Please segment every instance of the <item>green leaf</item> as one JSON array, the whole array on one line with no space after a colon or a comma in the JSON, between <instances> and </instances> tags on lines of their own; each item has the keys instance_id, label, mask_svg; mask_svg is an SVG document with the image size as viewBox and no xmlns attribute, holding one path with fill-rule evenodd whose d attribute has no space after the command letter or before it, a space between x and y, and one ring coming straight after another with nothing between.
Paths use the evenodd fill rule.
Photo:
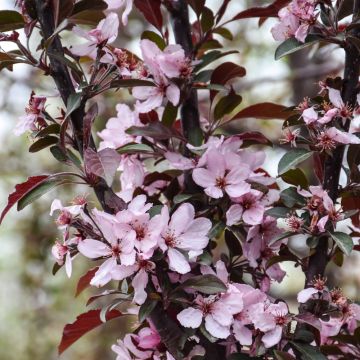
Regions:
<instances>
[{"instance_id":1,"label":"green leaf","mask_svg":"<svg viewBox=\"0 0 360 360\"><path fill-rule=\"evenodd\" d=\"M16 11L8 10L3 10L1 11L0 12L0 32L4 32L19 29L24 27L25 23L23 18L21 14Z\"/></svg>"},{"instance_id":2,"label":"green leaf","mask_svg":"<svg viewBox=\"0 0 360 360\"><path fill-rule=\"evenodd\" d=\"M163 124L169 127L172 127L173 124L176 120L177 114L179 109L170 102L168 102L164 110L161 121Z\"/></svg>"},{"instance_id":3,"label":"green leaf","mask_svg":"<svg viewBox=\"0 0 360 360\"><path fill-rule=\"evenodd\" d=\"M202 30L205 33L211 29L214 25L214 15L211 9L205 7L202 12L201 21L200 20Z\"/></svg>"},{"instance_id":4,"label":"green leaf","mask_svg":"<svg viewBox=\"0 0 360 360\"><path fill-rule=\"evenodd\" d=\"M19 200L17 206L17 210L19 211L23 209L30 204L42 196L56 187L63 184L65 180L61 179L51 178L46 180L33 189L24 196Z\"/></svg>"},{"instance_id":5,"label":"green leaf","mask_svg":"<svg viewBox=\"0 0 360 360\"><path fill-rule=\"evenodd\" d=\"M214 50L207 53L202 57L201 62L200 64L196 65L194 69L194 73L198 72L201 69L205 67L211 63L217 60L222 57L229 55L238 53L239 52L235 50L222 53L222 52L218 50Z\"/></svg>"},{"instance_id":6,"label":"green leaf","mask_svg":"<svg viewBox=\"0 0 360 360\"><path fill-rule=\"evenodd\" d=\"M132 144L128 144L121 147L117 149L117 152L120 154L127 154L146 153L154 153L154 150L150 146L145 144L140 144L134 143Z\"/></svg>"},{"instance_id":7,"label":"green leaf","mask_svg":"<svg viewBox=\"0 0 360 360\"><path fill-rule=\"evenodd\" d=\"M299 186L303 189L308 188L309 184L305 174L304 173L301 169L297 168L295 169L291 169L287 171L281 175L282 180L289 184L297 186Z\"/></svg>"},{"instance_id":8,"label":"green leaf","mask_svg":"<svg viewBox=\"0 0 360 360\"><path fill-rule=\"evenodd\" d=\"M211 239L219 237L221 235L225 228L225 224L221 221L216 221L212 228L211 229L208 235L209 238Z\"/></svg>"},{"instance_id":9,"label":"green leaf","mask_svg":"<svg viewBox=\"0 0 360 360\"><path fill-rule=\"evenodd\" d=\"M226 39L231 40L233 40L233 36L231 32L226 28L222 27L218 27L213 30L213 33L219 34L220 35Z\"/></svg>"},{"instance_id":10,"label":"green leaf","mask_svg":"<svg viewBox=\"0 0 360 360\"><path fill-rule=\"evenodd\" d=\"M60 147L56 145L50 148L50 151L54 157L54 158L60 162L65 162L69 160L66 154L61 147Z\"/></svg>"},{"instance_id":11,"label":"green leaf","mask_svg":"<svg viewBox=\"0 0 360 360\"><path fill-rule=\"evenodd\" d=\"M313 152L305 149L299 148L297 149L293 149L287 152L281 159L278 165L278 174L281 175L283 174L300 163L312 156Z\"/></svg>"},{"instance_id":12,"label":"green leaf","mask_svg":"<svg viewBox=\"0 0 360 360\"><path fill-rule=\"evenodd\" d=\"M142 304L139 310L138 319L139 317L139 323L141 323L149 317L152 312L155 308L158 302L157 300L153 300L148 297L144 304Z\"/></svg>"},{"instance_id":13,"label":"green leaf","mask_svg":"<svg viewBox=\"0 0 360 360\"><path fill-rule=\"evenodd\" d=\"M152 31L147 30L143 32L141 36L141 39L147 39L153 42L162 50L164 50L166 46L166 44L163 38L158 34Z\"/></svg>"},{"instance_id":14,"label":"green leaf","mask_svg":"<svg viewBox=\"0 0 360 360\"><path fill-rule=\"evenodd\" d=\"M290 208L294 207L294 205L302 205L302 206L306 204L306 199L305 201L304 197L299 194L298 195L297 189L293 187L289 187L281 192L280 196L282 201L284 205Z\"/></svg>"},{"instance_id":15,"label":"green leaf","mask_svg":"<svg viewBox=\"0 0 360 360\"><path fill-rule=\"evenodd\" d=\"M163 207L163 205L157 205L153 206L153 207L149 209L148 213L149 213L151 218L161 213L161 211Z\"/></svg>"},{"instance_id":16,"label":"green leaf","mask_svg":"<svg viewBox=\"0 0 360 360\"><path fill-rule=\"evenodd\" d=\"M65 117L65 119L69 117L74 111L80 107L82 99L82 94L80 93L72 93L69 97L67 103L67 109Z\"/></svg>"},{"instance_id":17,"label":"green leaf","mask_svg":"<svg viewBox=\"0 0 360 360\"><path fill-rule=\"evenodd\" d=\"M29 147L29 152L34 153L44 149L52 145L57 144L59 140L57 137L53 136L48 136L40 139L34 143Z\"/></svg>"},{"instance_id":18,"label":"green leaf","mask_svg":"<svg viewBox=\"0 0 360 360\"><path fill-rule=\"evenodd\" d=\"M198 291L209 295L216 294L220 292L225 292L227 289L226 285L217 277L214 275L199 275L191 278L187 280L174 290L185 289L190 289Z\"/></svg>"},{"instance_id":19,"label":"green leaf","mask_svg":"<svg viewBox=\"0 0 360 360\"><path fill-rule=\"evenodd\" d=\"M52 134L59 134L60 132L60 128L61 128L59 124L55 124L55 123L48 126L42 130L39 131L36 135L36 137L43 137Z\"/></svg>"},{"instance_id":20,"label":"green leaf","mask_svg":"<svg viewBox=\"0 0 360 360\"><path fill-rule=\"evenodd\" d=\"M328 359L317 349L319 348L306 344L304 344L295 342L291 342L292 347L300 352L302 356L302 360L324 360Z\"/></svg>"},{"instance_id":21,"label":"green leaf","mask_svg":"<svg viewBox=\"0 0 360 360\"><path fill-rule=\"evenodd\" d=\"M304 43L303 43L299 41L293 37L286 40L278 46L278 47L275 52L275 60L278 60L283 57L290 54L307 47L314 44L314 43L319 41L322 39L318 36L314 35L308 35Z\"/></svg>"},{"instance_id":22,"label":"green leaf","mask_svg":"<svg viewBox=\"0 0 360 360\"><path fill-rule=\"evenodd\" d=\"M103 0L82 0L77 2L74 6L72 14L74 15L83 11L90 10L104 10L108 7L107 3Z\"/></svg>"},{"instance_id":23,"label":"green leaf","mask_svg":"<svg viewBox=\"0 0 360 360\"><path fill-rule=\"evenodd\" d=\"M264 213L267 215L276 218L286 218L290 212L291 210L285 207L275 207L270 209L269 209Z\"/></svg>"},{"instance_id":24,"label":"green leaf","mask_svg":"<svg viewBox=\"0 0 360 360\"><path fill-rule=\"evenodd\" d=\"M296 360L293 356L286 352L275 350L274 349L274 354L277 360Z\"/></svg>"},{"instance_id":25,"label":"green leaf","mask_svg":"<svg viewBox=\"0 0 360 360\"><path fill-rule=\"evenodd\" d=\"M233 111L239 106L242 101L242 96L238 95L231 91L228 95L220 99L217 103L214 110L214 119L217 120L221 119L223 117L227 114L229 114Z\"/></svg>"},{"instance_id":26,"label":"green leaf","mask_svg":"<svg viewBox=\"0 0 360 360\"><path fill-rule=\"evenodd\" d=\"M282 262L289 262L287 261L297 262L297 258L295 255L291 254L287 255L275 256L271 257L266 264L266 269L267 269L276 264Z\"/></svg>"},{"instance_id":27,"label":"green leaf","mask_svg":"<svg viewBox=\"0 0 360 360\"><path fill-rule=\"evenodd\" d=\"M296 235L292 232L288 231L283 233L282 234L271 239L269 243L269 246L279 241L294 235Z\"/></svg>"},{"instance_id":28,"label":"green leaf","mask_svg":"<svg viewBox=\"0 0 360 360\"><path fill-rule=\"evenodd\" d=\"M354 245L352 238L348 235L342 232L330 232L330 234L332 238L336 243L341 250L342 251L347 255L350 255L353 249Z\"/></svg>"},{"instance_id":29,"label":"green leaf","mask_svg":"<svg viewBox=\"0 0 360 360\"><path fill-rule=\"evenodd\" d=\"M176 195L173 199L174 204L179 204L183 202L187 201L194 197L194 194L178 194L180 195Z\"/></svg>"}]
</instances>

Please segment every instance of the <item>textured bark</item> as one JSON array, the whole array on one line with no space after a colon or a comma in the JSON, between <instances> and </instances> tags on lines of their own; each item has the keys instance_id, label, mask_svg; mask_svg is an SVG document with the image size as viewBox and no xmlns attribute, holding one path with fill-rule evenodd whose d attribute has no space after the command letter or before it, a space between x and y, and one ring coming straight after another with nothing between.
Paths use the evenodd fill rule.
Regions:
<instances>
[{"instance_id":1,"label":"textured bark","mask_svg":"<svg viewBox=\"0 0 360 360\"><path fill-rule=\"evenodd\" d=\"M50 74L54 80L65 105L67 105L69 97L76 92L75 91L69 72L65 64L58 59L65 57L62 45L59 36L55 36L48 48L48 55L50 62ZM125 208L125 204L106 183L104 179L99 179L98 183L94 186L94 190L98 199L105 211L112 213L116 212ZM46 41L53 34L55 26L53 10L50 1L36 0L36 10L43 37ZM77 149L82 156L83 154L83 121L85 113L85 101L83 101L79 108L74 111L71 115L71 122L73 129ZM92 137L89 145L95 148Z\"/></svg>"}]
</instances>

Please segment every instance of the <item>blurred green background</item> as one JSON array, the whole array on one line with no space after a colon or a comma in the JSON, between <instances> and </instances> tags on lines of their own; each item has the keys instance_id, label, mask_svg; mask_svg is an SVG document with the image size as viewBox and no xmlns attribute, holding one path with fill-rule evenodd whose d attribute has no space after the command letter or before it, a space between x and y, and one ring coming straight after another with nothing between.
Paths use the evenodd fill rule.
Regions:
<instances>
[{"instance_id":1,"label":"blurred green background","mask_svg":"<svg viewBox=\"0 0 360 360\"><path fill-rule=\"evenodd\" d=\"M52 276L53 261L50 250L55 240L61 235L49 215L49 208L53 199L58 197L64 202L71 200L75 195L87 193L88 189L64 187L45 196L20 213L11 210L0 229L0 360L46 360L57 359L57 347L65 324L74 321L77 315L86 311L85 303L90 294L95 293L96 289L88 290L78 298L74 298L77 279L89 268L89 261L76 258L73 277L69 281L63 270ZM235 89L243 95L245 105L263 101L269 101L290 105L298 103L305 96L313 96L318 90L316 82L328 74L337 74L342 68L341 51L330 48L318 49L317 53L306 51L276 62L273 55L277 45L270 35L270 29L275 20L268 20L259 30L256 19L230 24L229 28L236 35L233 42L225 42L225 47L240 50L240 55L231 56L229 60L242 64L247 68L248 76L235 83ZM28 147L31 142L26 136L16 137L12 133L18 117L22 115L32 89L38 94L54 95L49 101L54 112L60 104L53 83L28 67L19 65L11 72L6 70L0 73L0 165L1 172L0 185L0 207L5 207L7 196L17 183L24 181L28 176L54 172L62 170L46 149L33 155L28 153ZM129 325L123 320L113 322L90 333L61 356L65 360L115 359L110 347ZM354 254L341 269L330 268L329 275L330 283L341 283L346 294L355 300L359 298L360 275L356 270L360 258ZM128 47L139 55L139 37L148 25L135 10L126 29L121 27L117 47ZM291 265L287 264L289 272L283 283L273 287L274 295L292 300L303 285L303 275ZM247 120L233 126L229 131L260 130L275 142L281 135L281 121L265 121ZM107 94L98 98L102 117L97 125L101 129L105 120L115 114L115 104L123 100L124 93ZM268 151L267 170L275 176L277 162L285 150L278 146ZM266 4L270 1L236 1L231 2L229 14L241 11L245 7ZM294 250L305 254L304 239L299 237L291 240ZM0 10L13 8L13 0L0 0ZM207 0L208 7L217 8L222 2L218 0ZM4 50L8 49L5 44L1 44ZM311 176L310 165L307 174Z\"/></svg>"}]
</instances>

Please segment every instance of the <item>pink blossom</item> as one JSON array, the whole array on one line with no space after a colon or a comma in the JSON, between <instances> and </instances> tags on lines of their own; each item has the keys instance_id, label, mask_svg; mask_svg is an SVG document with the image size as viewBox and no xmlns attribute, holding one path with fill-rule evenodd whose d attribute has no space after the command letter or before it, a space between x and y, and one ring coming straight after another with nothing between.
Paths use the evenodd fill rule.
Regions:
<instances>
[{"instance_id":1,"label":"pink blossom","mask_svg":"<svg viewBox=\"0 0 360 360\"><path fill-rule=\"evenodd\" d=\"M131 201L135 189L142 186L145 178L145 170L142 162L135 157L137 156L129 156L123 158L119 168L122 172L120 176L121 187L121 191L116 194L126 202Z\"/></svg>"},{"instance_id":2,"label":"pink blossom","mask_svg":"<svg viewBox=\"0 0 360 360\"><path fill-rule=\"evenodd\" d=\"M181 311L177 316L177 318L184 327L194 328L192 329L199 328L204 318L205 322L205 328L214 337L222 339L226 339L230 334L230 328L234 320L234 315L240 312L243 308L242 295L238 289L232 285L229 285L228 291L219 298L218 296L210 296L205 298L200 295L199 294L195 300L195 307L189 307Z\"/></svg>"},{"instance_id":3,"label":"pink blossom","mask_svg":"<svg viewBox=\"0 0 360 360\"><path fill-rule=\"evenodd\" d=\"M180 45L176 44L177 45L170 45L165 48L163 52L158 54L156 58L161 71L169 78L177 78L183 76L187 76L191 75L192 69L190 60L186 57L183 49Z\"/></svg>"},{"instance_id":4,"label":"pink blossom","mask_svg":"<svg viewBox=\"0 0 360 360\"><path fill-rule=\"evenodd\" d=\"M298 186L297 192L301 195L305 197L310 199L308 202L308 207L311 212L316 212L322 211L322 206L327 210L329 210L333 208L333 202L326 191L320 186L310 186L309 191L305 190L301 190Z\"/></svg>"},{"instance_id":5,"label":"pink blossom","mask_svg":"<svg viewBox=\"0 0 360 360\"><path fill-rule=\"evenodd\" d=\"M70 252L70 248L65 241L62 245L60 242L56 241L56 242L53 246L51 251L53 256L56 260L57 264L61 266L65 264L65 268L67 276L70 278L72 273L72 261Z\"/></svg>"},{"instance_id":6,"label":"pink blossom","mask_svg":"<svg viewBox=\"0 0 360 360\"><path fill-rule=\"evenodd\" d=\"M293 15L289 9L288 8L284 8L279 11L278 15L280 20L280 22L274 26L271 30L273 36L276 41L283 41L295 35L296 32L299 26L299 21L297 17Z\"/></svg>"},{"instance_id":7,"label":"pink blossom","mask_svg":"<svg viewBox=\"0 0 360 360\"><path fill-rule=\"evenodd\" d=\"M227 225L231 226L237 223L242 219L246 224L253 225L259 224L262 222L265 210L265 206L260 202L263 196L262 192L255 190L250 190L249 192L239 197L231 199L235 204L230 207L226 214L227 221Z\"/></svg>"},{"instance_id":8,"label":"pink blossom","mask_svg":"<svg viewBox=\"0 0 360 360\"><path fill-rule=\"evenodd\" d=\"M25 110L27 115L20 117L18 122L14 130L14 135L19 136L28 131L35 131L39 129L39 125L42 125L44 115L45 105L47 98L43 96L36 96L33 92L30 98L29 103Z\"/></svg>"},{"instance_id":9,"label":"pink blossom","mask_svg":"<svg viewBox=\"0 0 360 360\"><path fill-rule=\"evenodd\" d=\"M319 116L317 112L314 108L315 107L311 107L306 109L302 112L302 116L304 120L304 122L308 125L309 125L317 121L318 121Z\"/></svg>"},{"instance_id":10,"label":"pink blossom","mask_svg":"<svg viewBox=\"0 0 360 360\"><path fill-rule=\"evenodd\" d=\"M125 8L122 14L122 22L124 26L126 26L128 22L128 17L132 9L133 5L133 0L105 0L105 1L108 5L107 11L112 11L117 10L121 8Z\"/></svg>"},{"instance_id":11,"label":"pink blossom","mask_svg":"<svg viewBox=\"0 0 360 360\"><path fill-rule=\"evenodd\" d=\"M73 28L73 32L81 37L85 38L88 41L85 43L71 48L72 53L78 56L87 56L95 60L97 56L97 50L99 46L103 46L108 43L111 43L115 41L118 35L119 23L118 15L115 13L109 13L106 18L100 21L96 28L88 32L84 31L84 30L77 26Z\"/></svg>"},{"instance_id":12,"label":"pink blossom","mask_svg":"<svg viewBox=\"0 0 360 360\"><path fill-rule=\"evenodd\" d=\"M201 273L204 275L209 274L217 276L224 284L228 284L229 282L229 274L227 270L224 262L220 260L218 260L215 265L216 273L210 266L206 265L201 265Z\"/></svg>"},{"instance_id":13,"label":"pink blossom","mask_svg":"<svg viewBox=\"0 0 360 360\"><path fill-rule=\"evenodd\" d=\"M175 107L180 102L180 90L177 85L169 81L169 80L160 64L161 61L164 66L166 63L165 70L169 74L173 70L170 65L177 61L170 61L169 56L172 60L172 51L169 49L174 49L174 46L166 48L163 53L154 42L144 39L140 44L145 65L153 77L156 86L152 87L151 86L135 87L133 89L133 96L139 100L136 104L137 111L141 113L146 113L161 106L165 96ZM177 46L176 50L181 52Z\"/></svg>"},{"instance_id":14,"label":"pink blossom","mask_svg":"<svg viewBox=\"0 0 360 360\"><path fill-rule=\"evenodd\" d=\"M192 169L196 167L196 162L194 159L188 158L178 153L174 152L166 151L168 152L165 152L164 156L170 163L175 169L184 170L188 170Z\"/></svg>"},{"instance_id":15,"label":"pink blossom","mask_svg":"<svg viewBox=\"0 0 360 360\"><path fill-rule=\"evenodd\" d=\"M195 219L195 212L194 207L190 204L184 203L174 212L170 219L168 207L164 206L161 213L163 224L159 246L163 251L167 253L170 269L181 274L187 273L191 270L188 261L181 251L184 251L188 253L190 259L202 254L204 248L208 245L209 239L207 235L210 230L212 225L210 220L202 217Z\"/></svg>"},{"instance_id":16,"label":"pink blossom","mask_svg":"<svg viewBox=\"0 0 360 360\"><path fill-rule=\"evenodd\" d=\"M244 164L240 163L239 158L234 161L234 157L229 154L226 156L215 150L210 150L207 156L207 168L198 168L194 170L192 176L196 184L204 188L207 195L213 198L222 198L226 192L231 197L239 197L250 191L250 184L246 183L245 181L250 174L249 167Z\"/></svg>"},{"instance_id":17,"label":"pink blossom","mask_svg":"<svg viewBox=\"0 0 360 360\"><path fill-rule=\"evenodd\" d=\"M106 148L114 148L116 149L129 143L135 142L138 143L142 140L140 136L134 136L126 133L126 130L133 126L143 126L139 118L137 113L131 110L127 105L123 104L118 104L116 107L117 112L117 116L109 119L106 124L106 128L100 132L98 132L98 136L102 139L99 146L99 150Z\"/></svg>"},{"instance_id":18,"label":"pink blossom","mask_svg":"<svg viewBox=\"0 0 360 360\"><path fill-rule=\"evenodd\" d=\"M256 329L258 329L264 333L261 340L266 348L272 347L280 342L282 336L282 332L285 325L289 322L288 313L288 307L284 302L280 302L276 304L272 304L264 307L263 312L257 312L254 317L253 322Z\"/></svg>"},{"instance_id":19,"label":"pink blossom","mask_svg":"<svg viewBox=\"0 0 360 360\"><path fill-rule=\"evenodd\" d=\"M304 289L299 292L297 296L297 301L300 303L305 303L314 295L318 293L319 292L317 289L310 287L305 289Z\"/></svg>"},{"instance_id":20,"label":"pink blossom","mask_svg":"<svg viewBox=\"0 0 360 360\"><path fill-rule=\"evenodd\" d=\"M358 136L339 130L335 127L331 127L325 131L326 136L335 141L338 143L345 144L360 144L360 139Z\"/></svg>"},{"instance_id":21,"label":"pink blossom","mask_svg":"<svg viewBox=\"0 0 360 360\"><path fill-rule=\"evenodd\" d=\"M150 219L150 215L146 212L152 207L152 204L146 204L146 195L139 195L132 200L128 205L127 210L120 211L116 215L117 220L121 223L128 226L128 230L135 232L135 246L139 252L146 253L152 253L157 244L161 231L162 219L160 215L157 215Z\"/></svg>"},{"instance_id":22,"label":"pink blossom","mask_svg":"<svg viewBox=\"0 0 360 360\"><path fill-rule=\"evenodd\" d=\"M63 206L60 200L59 199L55 199L52 203L50 211L50 216L52 216L53 215L55 211L60 211L60 213L56 221L56 222L60 229L65 229L70 225L73 218L81 214L83 208L85 203L83 204L76 204L69 206Z\"/></svg>"},{"instance_id":23,"label":"pink blossom","mask_svg":"<svg viewBox=\"0 0 360 360\"><path fill-rule=\"evenodd\" d=\"M262 310L265 302L267 301L267 296L263 292L258 289L255 289L248 285L244 284L233 284L242 294L243 303L243 307L242 311L236 314L234 320L233 329L234 335L237 341L242 345L248 346L252 345L253 341L252 342L253 335L252 331L246 326L253 324L253 318L257 312Z\"/></svg>"},{"instance_id":24,"label":"pink blossom","mask_svg":"<svg viewBox=\"0 0 360 360\"><path fill-rule=\"evenodd\" d=\"M283 41L294 36L298 40L301 42L305 42L305 39L309 31L309 26L315 22L316 16L314 12L315 11L316 1L312 0L294 0L286 7L281 9L278 14L280 23L274 26L271 31L275 40Z\"/></svg>"},{"instance_id":25,"label":"pink blossom","mask_svg":"<svg viewBox=\"0 0 360 360\"><path fill-rule=\"evenodd\" d=\"M102 286L109 282L112 279L111 272L117 264L118 262L124 265L131 265L135 264L135 232L128 232L125 227L117 222L115 217L99 211L95 209L93 213L97 225L101 231L104 241L88 238L82 241L78 245L78 249L80 253L91 259L104 258L108 259L102 263L91 282L91 285L98 286Z\"/></svg>"}]
</instances>

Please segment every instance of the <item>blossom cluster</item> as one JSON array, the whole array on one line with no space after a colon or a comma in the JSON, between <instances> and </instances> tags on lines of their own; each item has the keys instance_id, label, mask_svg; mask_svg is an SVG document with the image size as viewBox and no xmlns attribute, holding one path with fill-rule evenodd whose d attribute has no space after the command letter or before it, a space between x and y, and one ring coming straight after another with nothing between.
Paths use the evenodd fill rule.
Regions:
<instances>
[{"instance_id":1,"label":"blossom cluster","mask_svg":"<svg viewBox=\"0 0 360 360\"><path fill-rule=\"evenodd\" d=\"M279 41L283 41L292 37L294 37L301 42L305 42L306 36L308 35L310 27L316 22L317 18L316 7L320 1L316 0L292 0L288 6L281 9L278 14L280 22L272 28L271 32L275 40Z\"/></svg>"},{"instance_id":2,"label":"blossom cluster","mask_svg":"<svg viewBox=\"0 0 360 360\"><path fill-rule=\"evenodd\" d=\"M233 354L274 357L277 351L292 359L298 356L297 339L304 323L320 332L320 336L307 342L306 346L331 346L340 342L339 335L353 336L360 316L360 307L345 297L339 289L329 290L323 277L315 278L312 285L299 292L300 314L292 314L286 301L269 296L272 282L282 282L286 275L280 263L289 260L305 269L308 263L294 255L287 241L295 234L307 235L309 248L314 249L325 235L335 240L328 254L340 250L349 254L355 244L347 233L335 233L338 223L350 217L340 206L337 194L331 197L325 185L309 185L307 178L295 179L299 173L291 168L298 159L291 158L282 168L281 178L294 186L281 190L282 184L264 170L266 152L246 142L244 134L226 136L217 130L223 118L212 121L211 111L202 122L212 126L197 129L202 133L194 143L185 136L184 119L177 120L179 109L193 91L198 65L202 65L202 55L188 55L180 44L169 44L169 34L144 36L139 45L140 58L126 49L115 47L120 25L118 10L122 10L121 23L125 27L133 4L133 0L104 0L108 6L96 28L85 30L79 24L70 28L81 44L69 47L66 54L73 60L71 82L80 104L108 90L129 86L134 104L117 103L116 113L97 134L100 141L97 149L90 133L98 109L83 107L84 122L83 137L78 142L76 130L68 126L69 112L62 109L60 116L53 118L46 110L47 97L31 94L25 117L21 117L15 131L18 136L29 131L35 139L52 125L50 133L57 135L52 153L60 161L77 166L77 173L64 173L78 178L91 187L108 187L121 205L118 209L104 196L104 204L114 212L99 210L84 196L78 196L66 207L58 198L52 202L50 213L63 236L51 249L58 268L64 266L67 275L71 278L74 258L82 256L97 264L81 280L89 285L106 290L92 298L90 302L112 295L117 296L116 302L104 307L99 317L104 318L120 304L127 303L125 314L137 315L139 320L135 331L112 346L118 360L175 359L150 314L158 307L183 333L183 359L207 357L205 342L209 341L226 349L226 356ZM328 80L321 84L323 96L304 100L285 123L286 131L282 143L291 145L290 156L297 154L331 156L339 146L360 144L360 138L347 130L347 124L358 112L358 106L351 106L342 99L337 80ZM280 23L271 30L275 40L284 40L294 37L302 43L317 22L319 0L293 0L279 12ZM220 100L210 92L211 102L215 101L215 110L224 98L230 101L235 94L227 82L215 84L209 91L219 88L226 96ZM341 351L355 357L360 353L350 342L339 347ZM79 69L80 58L90 58L89 76ZM252 131L246 134L259 145L264 144L265 136ZM228 62L225 67L242 77L243 68ZM78 151L83 161L75 162L70 147ZM165 119L169 110L175 113L172 119ZM209 77L206 69L201 77ZM26 12L23 2L17 3ZM45 175L39 181L49 181Z\"/></svg>"}]
</instances>

